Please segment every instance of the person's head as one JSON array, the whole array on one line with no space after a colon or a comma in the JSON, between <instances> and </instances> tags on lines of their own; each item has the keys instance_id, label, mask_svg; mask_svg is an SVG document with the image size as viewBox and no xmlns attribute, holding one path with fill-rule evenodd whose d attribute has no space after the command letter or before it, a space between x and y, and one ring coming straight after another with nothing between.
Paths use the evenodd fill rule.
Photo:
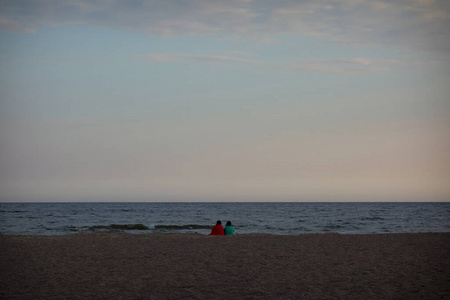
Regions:
<instances>
[{"instance_id":1,"label":"person's head","mask_svg":"<svg viewBox=\"0 0 450 300\"><path fill-rule=\"evenodd\" d=\"M231 226L232 225L230 221L229 220L226 224L226 226Z\"/></svg>"},{"instance_id":2,"label":"person's head","mask_svg":"<svg viewBox=\"0 0 450 300\"><path fill-rule=\"evenodd\" d=\"M221 221L219 219L216 223L216 225L221 225Z\"/></svg>"}]
</instances>

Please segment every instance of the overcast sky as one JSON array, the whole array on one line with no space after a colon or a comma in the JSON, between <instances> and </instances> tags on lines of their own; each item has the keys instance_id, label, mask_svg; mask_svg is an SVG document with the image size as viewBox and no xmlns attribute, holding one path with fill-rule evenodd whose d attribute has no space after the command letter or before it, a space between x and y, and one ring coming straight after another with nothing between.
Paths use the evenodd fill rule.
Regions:
<instances>
[{"instance_id":1,"label":"overcast sky","mask_svg":"<svg viewBox=\"0 0 450 300\"><path fill-rule=\"evenodd\" d=\"M96 0L0 0L0 201L450 201L450 1L444 0L313 0L237 0L215 1L191 0L144 1Z\"/></svg>"}]
</instances>

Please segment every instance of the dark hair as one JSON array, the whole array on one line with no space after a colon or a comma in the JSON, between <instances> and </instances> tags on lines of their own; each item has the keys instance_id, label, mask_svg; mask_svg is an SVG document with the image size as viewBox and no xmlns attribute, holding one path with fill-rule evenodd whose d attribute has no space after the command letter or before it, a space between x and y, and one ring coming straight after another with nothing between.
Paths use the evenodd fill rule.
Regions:
<instances>
[{"instance_id":1,"label":"dark hair","mask_svg":"<svg viewBox=\"0 0 450 300\"><path fill-rule=\"evenodd\" d=\"M226 226L231 226L232 225L230 221L229 220L226 224Z\"/></svg>"},{"instance_id":2,"label":"dark hair","mask_svg":"<svg viewBox=\"0 0 450 300\"><path fill-rule=\"evenodd\" d=\"M216 223L216 225L221 225L221 221L219 219Z\"/></svg>"}]
</instances>

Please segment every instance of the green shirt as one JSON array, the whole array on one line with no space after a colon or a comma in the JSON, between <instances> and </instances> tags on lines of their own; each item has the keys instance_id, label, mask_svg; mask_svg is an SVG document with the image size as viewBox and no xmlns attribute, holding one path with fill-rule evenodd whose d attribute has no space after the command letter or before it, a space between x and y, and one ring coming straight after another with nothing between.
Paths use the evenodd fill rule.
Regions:
<instances>
[{"instance_id":1,"label":"green shirt","mask_svg":"<svg viewBox=\"0 0 450 300\"><path fill-rule=\"evenodd\" d=\"M235 230L234 231L234 227L232 226L225 226L224 229L225 235L233 235Z\"/></svg>"}]
</instances>

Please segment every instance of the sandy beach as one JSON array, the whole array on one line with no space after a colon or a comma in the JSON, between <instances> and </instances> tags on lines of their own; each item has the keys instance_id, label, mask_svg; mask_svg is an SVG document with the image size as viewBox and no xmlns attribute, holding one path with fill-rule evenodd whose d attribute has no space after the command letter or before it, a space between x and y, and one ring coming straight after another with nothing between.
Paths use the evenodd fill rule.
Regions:
<instances>
[{"instance_id":1,"label":"sandy beach","mask_svg":"<svg viewBox=\"0 0 450 300\"><path fill-rule=\"evenodd\" d=\"M0 298L5 299L450 299L450 233L383 234L371 235L312 234L292 236L257 234L226 236L208 236L197 234L162 234L91 233L60 236L20 236L0 235L1 278L0 283Z\"/></svg>"}]
</instances>

